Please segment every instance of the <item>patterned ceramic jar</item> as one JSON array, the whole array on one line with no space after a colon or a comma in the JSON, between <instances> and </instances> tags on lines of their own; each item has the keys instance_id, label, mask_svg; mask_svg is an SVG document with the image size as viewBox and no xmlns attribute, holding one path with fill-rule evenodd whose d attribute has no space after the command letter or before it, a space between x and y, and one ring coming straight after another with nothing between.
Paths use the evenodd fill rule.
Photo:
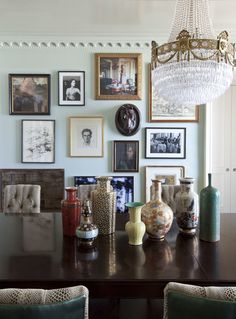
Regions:
<instances>
[{"instance_id":1,"label":"patterned ceramic jar","mask_svg":"<svg viewBox=\"0 0 236 319\"><path fill-rule=\"evenodd\" d=\"M177 222L180 232L189 235L193 235L196 233L196 229L198 224L199 210L199 201L198 194L194 192L193 188L195 179L187 177L185 178L180 178L180 183L181 187L179 193L178 191L175 198L176 204L176 218Z\"/></svg>"},{"instance_id":2,"label":"patterned ceramic jar","mask_svg":"<svg viewBox=\"0 0 236 319\"><path fill-rule=\"evenodd\" d=\"M173 212L169 206L162 201L161 194L161 181L157 180L152 180L152 188L151 201L144 205L142 209L142 220L146 226L146 231L150 239L163 240L167 232L169 231L173 221Z\"/></svg>"}]
</instances>

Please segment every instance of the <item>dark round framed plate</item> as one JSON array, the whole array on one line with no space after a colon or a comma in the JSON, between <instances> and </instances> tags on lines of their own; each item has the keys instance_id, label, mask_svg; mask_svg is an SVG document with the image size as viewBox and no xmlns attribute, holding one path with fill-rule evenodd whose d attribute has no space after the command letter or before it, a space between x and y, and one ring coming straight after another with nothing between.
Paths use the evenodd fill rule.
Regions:
<instances>
[{"instance_id":1,"label":"dark round framed plate","mask_svg":"<svg viewBox=\"0 0 236 319\"><path fill-rule=\"evenodd\" d=\"M134 105L132 104L124 104L118 109L116 113L115 120L116 126L118 130L122 135L129 136L136 134L140 128L140 123L141 117L139 109Z\"/></svg>"}]
</instances>

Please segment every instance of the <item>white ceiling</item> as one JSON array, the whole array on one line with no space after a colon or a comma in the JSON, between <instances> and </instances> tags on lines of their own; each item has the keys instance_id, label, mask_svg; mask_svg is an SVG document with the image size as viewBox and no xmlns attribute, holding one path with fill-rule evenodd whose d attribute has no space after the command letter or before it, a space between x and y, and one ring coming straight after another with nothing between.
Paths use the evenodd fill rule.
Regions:
<instances>
[{"instance_id":1,"label":"white ceiling","mask_svg":"<svg viewBox=\"0 0 236 319\"><path fill-rule=\"evenodd\" d=\"M90 35L95 36L110 36L145 37L157 39L163 37L167 37L169 34L175 6L175 0L0 0L0 35L5 36L9 35L14 36L40 36L44 35L55 36L86 36ZM236 8L236 0L210 0L210 13L215 31L218 33L226 29L231 35L231 39L236 39L236 20L235 16Z\"/></svg>"}]
</instances>

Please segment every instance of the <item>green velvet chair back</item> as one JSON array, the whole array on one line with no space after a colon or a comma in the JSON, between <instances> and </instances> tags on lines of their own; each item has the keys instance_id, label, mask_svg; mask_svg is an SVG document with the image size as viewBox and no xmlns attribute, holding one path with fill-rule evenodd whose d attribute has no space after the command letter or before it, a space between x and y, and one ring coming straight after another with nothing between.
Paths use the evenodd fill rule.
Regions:
<instances>
[{"instance_id":1,"label":"green velvet chair back","mask_svg":"<svg viewBox=\"0 0 236 319\"><path fill-rule=\"evenodd\" d=\"M63 319L88 319L88 289L83 286L74 286L76 287L63 288L50 290L36 289L0 289L0 318L3 319Z\"/></svg>"},{"instance_id":2,"label":"green velvet chair back","mask_svg":"<svg viewBox=\"0 0 236 319\"><path fill-rule=\"evenodd\" d=\"M171 282L166 287L164 291L164 319L231 319L236 318L236 287L204 287L182 284Z\"/></svg>"}]
</instances>

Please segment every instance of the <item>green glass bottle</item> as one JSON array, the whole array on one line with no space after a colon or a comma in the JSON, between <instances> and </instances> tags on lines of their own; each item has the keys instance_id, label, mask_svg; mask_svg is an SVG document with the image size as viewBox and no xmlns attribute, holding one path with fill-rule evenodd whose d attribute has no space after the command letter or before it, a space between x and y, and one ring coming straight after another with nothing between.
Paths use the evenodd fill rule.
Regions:
<instances>
[{"instance_id":1,"label":"green glass bottle","mask_svg":"<svg viewBox=\"0 0 236 319\"><path fill-rule=\"evenodd\" d=\"M211 182L211 174L208 174L208 179L209 185L205 188L201 190L200 195L200 230L199 239L210 242L215 242L220 240L220 193L218 189L212 187Z\"/></svg>"}]
</instances>

